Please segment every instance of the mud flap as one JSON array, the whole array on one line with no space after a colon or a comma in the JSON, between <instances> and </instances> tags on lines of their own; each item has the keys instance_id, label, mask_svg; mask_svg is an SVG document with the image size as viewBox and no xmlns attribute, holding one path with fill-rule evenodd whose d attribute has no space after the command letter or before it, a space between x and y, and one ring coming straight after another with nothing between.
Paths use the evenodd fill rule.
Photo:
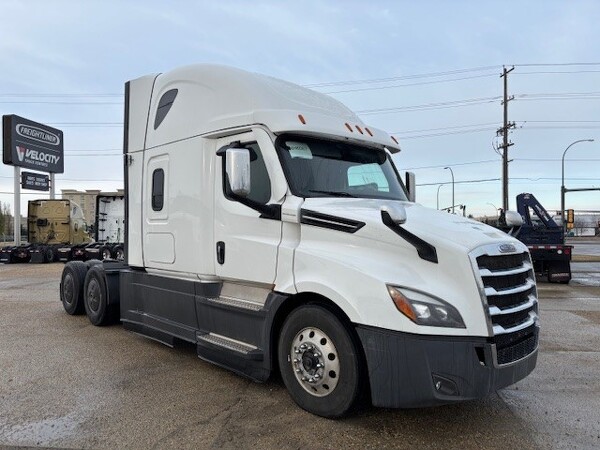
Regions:
<instances>
[{"instance_id":1,"label":"mud flap","mask_svg":"<svg viewBox=\"0 0 600 450\"><path fill-rule=\"evenodd\" d=\"M569 261L551 261L547 263L548 265L548 281L552 283L568 283L571 279L571 270Z\"/></svg>"}]
</instances>

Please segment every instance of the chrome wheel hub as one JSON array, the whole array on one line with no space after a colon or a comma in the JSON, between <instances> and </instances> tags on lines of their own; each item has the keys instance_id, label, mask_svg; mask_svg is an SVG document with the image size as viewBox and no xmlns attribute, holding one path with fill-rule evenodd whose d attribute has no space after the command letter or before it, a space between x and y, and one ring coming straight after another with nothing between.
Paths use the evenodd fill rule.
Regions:
<instances>
[{"instance_id":1,"label":"chrome wheel hub","mask_svg":"<svg viewBox=\"0 0 600 450\"><path fill-rule=\"evenodd\" d=\"M322 397L332 392L338 384L340 367L337 349L328 335L318 328L310 327L299 331L292 342L289 359L296 378L301 386L311 395Z\"/></svg>"}]
</instances>

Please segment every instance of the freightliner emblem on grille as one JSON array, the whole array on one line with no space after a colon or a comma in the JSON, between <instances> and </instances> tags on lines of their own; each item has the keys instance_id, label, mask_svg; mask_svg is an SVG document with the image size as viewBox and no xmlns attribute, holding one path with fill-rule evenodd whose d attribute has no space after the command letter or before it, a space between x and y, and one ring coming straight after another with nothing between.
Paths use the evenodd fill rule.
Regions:
<instances>
[{"instance_id":1,"label":"freightliner emblem on grille","mask_svg":"<svg viewBox=\"0 0 600 450\"><path fill-rule=\"evenodd\" d=\"M500 253L507 253L516 252L516 249L514 245L512 244L502 244L498 246Z\"/></svg>"}]
</instances>

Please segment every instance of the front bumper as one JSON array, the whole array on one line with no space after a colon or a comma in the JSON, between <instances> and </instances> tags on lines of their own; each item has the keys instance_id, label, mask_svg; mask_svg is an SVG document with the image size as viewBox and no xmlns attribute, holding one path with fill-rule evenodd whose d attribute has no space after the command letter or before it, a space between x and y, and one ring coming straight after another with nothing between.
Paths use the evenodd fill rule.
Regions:
<instances>
[{"instance_id":1,"label":"front bumper","mask_svg":"<svg viewBox=\"0 0 600 450\"><path fill-rule=\"evenodd\" d=\"M538 330L536 326L534 350L526 356L508 364L498 365L495 344L488 338L472 338L417 335L358 325L356 328L364 349L368 367L372 401L373 405L381 407L400 408L422 407L483 398L499 389L511 385L527 376L534 369L537 359L537 346Z\"/></svg>"}]
</instances>

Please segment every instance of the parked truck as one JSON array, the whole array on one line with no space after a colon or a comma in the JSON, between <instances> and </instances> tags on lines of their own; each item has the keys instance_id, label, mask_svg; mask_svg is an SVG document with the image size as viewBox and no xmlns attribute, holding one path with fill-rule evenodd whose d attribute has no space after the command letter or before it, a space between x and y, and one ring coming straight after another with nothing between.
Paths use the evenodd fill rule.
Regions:
<instances>
[{"instance_id":1,"label":"parked truck","mask_svg":"<svg viewBox=\"0 0 600 450\"><path fill-rule=\"evenodd\" d=\"M552 217L532 193L522 193L516 197L517 210L522 217L523 223L517 233L512 235L528 246L536 272L543 276L547 276L549 282L568 283L571 278L571 270L570 263L572 255L572 246L565 244L563 227L555 222Z\"/></svg>"},{"instance_id":2,"label":"parked truck","mask_svg":"<svg viewBox=\"0 0 600 450\"><path fill-rule=\"evenodd\" d=\"M96 198L96 213L94 227L94 234L95 238L94 242L89 244L85 247L86 259L96 259L105 260L109 259L124 260L124 231L125 227L124 208L125 199L123 195L98 195Z\"/></svg>"},{"instance_id":3,"label":"parked truck","mask_svg":"<svg viewBox=\"0 0 600 450\"><path fill-rule=\"evenodd\" d=\"M526 245L500 231L468 219L428 209L414 202L415 188L413 175L404 183L391 157L401 151L397 141L386 133L363 123L352 111L330 97L284 81L223 66L195 65L143 77L125 83L124 164L125 194L125 261L66 263L60 282L60 297L67 314L86 313L92 324L103 325L118 317L125 328L171 346L181 340L196 344L199 357L257 381L264 381L278 371L294 401L309 412L326 417L342 417L364 398L381 407L419 407L482 398L527 376L535 367L538 348L538 303L532 263Z\"/></svg>"},{"instance_id":4,"label":"parked truck","mask_svg":"<svg viewBox=\"0 0 600 450\"><path fill-rule=\"evenodd\" d=\"M27 262L42 263L57 261L68 252L70 260L73 256L83 258L83 253L81 249L91 241L81 208L75 203L68 200L50 199L28 201L27 232L27 244L7 247L0 250L0 262L9 263L23 263Z\"/></svg>"}]
</instances>

